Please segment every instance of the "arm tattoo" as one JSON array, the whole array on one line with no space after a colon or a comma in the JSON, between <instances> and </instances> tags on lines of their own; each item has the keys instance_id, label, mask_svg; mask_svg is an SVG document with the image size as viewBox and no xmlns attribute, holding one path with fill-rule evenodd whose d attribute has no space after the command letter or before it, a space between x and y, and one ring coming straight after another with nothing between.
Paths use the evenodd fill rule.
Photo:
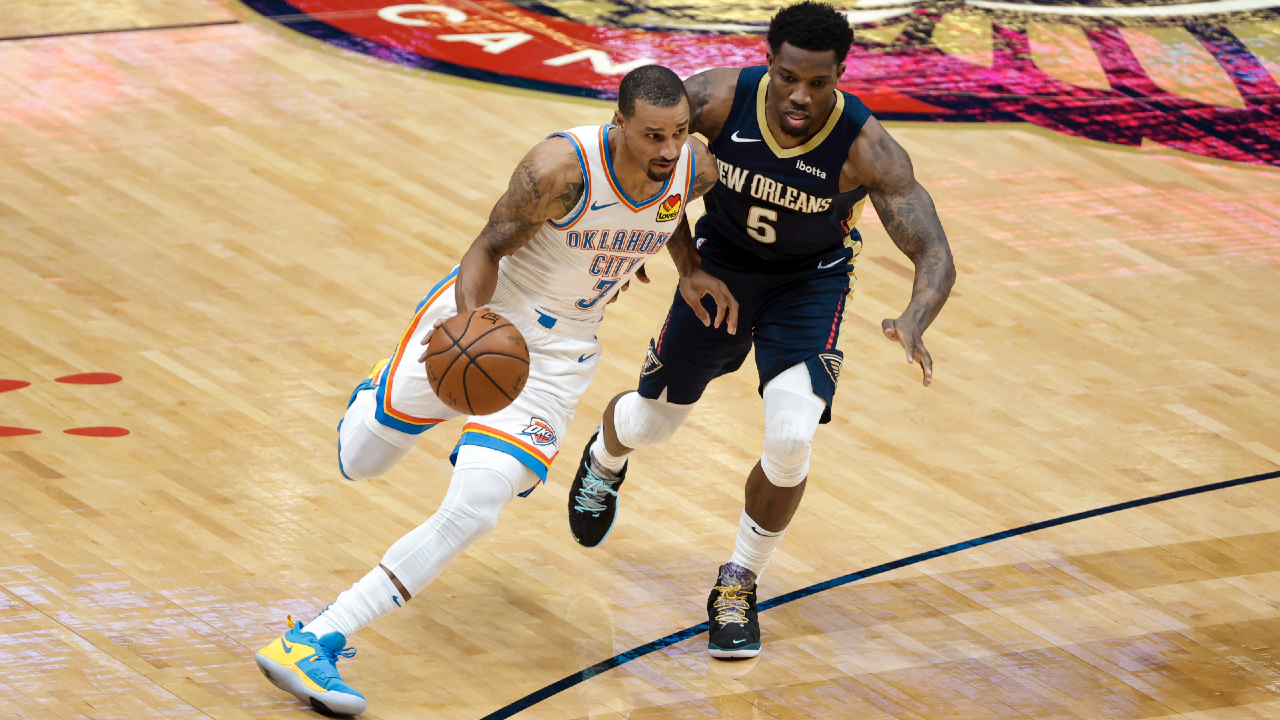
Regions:
<instances>
[{"instance_id":1,"label":"arm tattoo","mask_svg":"<svg viewBox=\"0 0 1280 720\"><path fill-rule=\"evenodd\" d=\"M552 216L557 220L564 217L577 206L582 196L584 188L584 182L571 181L565 184L562 192L551 199Z\"/></svg>"},{"instance_id":2,"label":"arm tattoo","mask_svg":"<svg viewBox=\"0 0 1280 720\"><path fill-rule=\"evenodd\" d=\"M711 190L718 183L718 177L714 175L700 173L693 184L692 197L701 197Z\"/></svg>"},{"instance_id":3,"label":"arm tattoo","mask_svg":"<svg viewBox=\"0 0 1280 720\"><path fill-rule=\"evenodd\" d=\"M537 177L529 163L524 161L513 174L508 189L492 209L488 222L480 234L480 238L486 243L492 255L499 257L513 252L525 243L540 225L544 193Z\"/></svg>"},{"instance_id":4,"label":"arm tattoo","mask_svg":"<svg viewBox=\"0 0 1280 720\"><path fill-rule=\"evenodd\" d=\"M916 181L906 152L888 153L876 148L871 162L879 181L870 189L869 196L887 232L897 247L912 260L915 270L912 298L906 313L925 328L934 320L949 296L956 275L949 244L932 200L925 188Z\"/></svg>"},{"instance_id":5,"label":"arm tattoo","mask_svg":"<svg viewBox=\"0 0 1280 720\"><path fill-rule=\"evenodd\" d=\"M710 80L705 73L700 73L687 80L685 86L690 108L690 132L700 132L706 135L706 130L702 125L702 115L709 103L709 94Z\"/></svg>"}]
</instances>

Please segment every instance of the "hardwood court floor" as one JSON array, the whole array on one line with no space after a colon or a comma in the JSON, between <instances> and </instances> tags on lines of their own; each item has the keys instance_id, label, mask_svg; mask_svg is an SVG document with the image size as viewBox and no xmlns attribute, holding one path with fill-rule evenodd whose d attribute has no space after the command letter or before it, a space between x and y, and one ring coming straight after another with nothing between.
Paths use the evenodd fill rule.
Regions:
<instances>
[{"instance_id":1,"label":"hardwood court floor","mask_svg":"<svg viewBox=\"0 0 1280 720\"><path fill-rule=\"evenodd\" d=\"M417 299L460 257L523 150L553 129L608 119L608 107L466 86L343 56L251 21L237 26L0 42L0 378L32 383L0 395L0 425L43 431L0 441L0 716L19 718L301 718L299 706L259 677L250 653L282 630L286 613L308 619L434 509L444 491L457 424L435 428L386 479L353 485L337 476L333 430L352 386L391 348ZM764 598L899 557L1064 514L1280 467L1280 179L1275 172L1065 140L1018 126L895 126L938 204L961 269L955 296L927 338L938 364L929 390L877 328L907 302L910 271L869 212L862 222L867 244L844 331L845 369L833 422L819 432L807 499L761 586ZM1280 717L1280 481L1270 481L1095 518L932 560L783 606L762 616L767 650L753 663L710 662L699 637L596 677L523 713L524 718L1253 718ZM406 608L359 633L343 674L372 700L365 717L473 719L615 653L699 622L716 565L729 555L741 502L741 478L759 453L760 405L751 371L717 382L670 445L636 454L617 531L599 551L577 548L565 528L565 495L573 463L609 396L632 385L649 335L665 311L675 272L664 258L653 265L654 282L613 305L601 337L607 352L546 486L506 510L502 523ZM122 375L115 385L68 385L54 379L91 370ZM125 438L76 437L61 431L84 426L124 426Z\"/></svg>"}]
</instances>

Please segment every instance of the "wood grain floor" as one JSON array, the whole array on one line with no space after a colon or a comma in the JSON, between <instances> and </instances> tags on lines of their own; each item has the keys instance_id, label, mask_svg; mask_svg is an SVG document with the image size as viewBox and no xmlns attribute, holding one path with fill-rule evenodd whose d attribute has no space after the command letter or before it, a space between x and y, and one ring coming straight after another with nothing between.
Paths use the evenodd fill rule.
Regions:
<instances>
[{"instance_id":1,"label":"wood grain floor","mask_svg":"<svg viewBox=\"0 0 1280 720\"><path fill-rule=\"evenodd\" d=\"M0 716L19 718L242 718L306 712L258 676L250 653L283 629L286 613L308 619L437 506L459 427L439 426L386 479L356 484L339 479L333 433L351 387L390 349L418 298L461 256L523 150L554 129L606 120L608 106L467 86L348 57L252 21L235 26L0 42L0 378L32 383L0 395L0 425L42 431L0 441ZM899 557L1071 512L1280 468L1280 176L1271 171L1067 140L1015 126L893 126L937 202L961 270L956 294L927 338L937 363L931 389L877 331L908 299L910 270L868 210L862 224L867 242L845 328L846 365L833 422L819 431L809 493L761 587L764 598ZM698 638L596 677L523 713L524 718L1280 718L1280 480L1121 512L965 551L801 600L764 614L765 654L747 664L709 661ZM759 453L761 407L752 373L719 380L670 445L636 453L619 526L604 547L590 552L573 544L563 515L571 462L557 462L545 487L507 509L501 524L407 607L360 633L343 675L371 699L366 718L475 718L606 657L698 622L715 568L729 554L741 504L741 479ZM664 314L676 273L665 259L608 314L601 369L568 434L565 457L576 456L609 396L632 385L649 335ZM221 9L186 1L125 19L166 24L232 17ZM115 385L69 385L55 378L94 370L123 376ZM124 438L76 437L62 431L85 426L126 427ZM44 3L48 17L75 17L65 3ZM11 36L43 30L27 19Z\"/></svg>"}]
</instances>

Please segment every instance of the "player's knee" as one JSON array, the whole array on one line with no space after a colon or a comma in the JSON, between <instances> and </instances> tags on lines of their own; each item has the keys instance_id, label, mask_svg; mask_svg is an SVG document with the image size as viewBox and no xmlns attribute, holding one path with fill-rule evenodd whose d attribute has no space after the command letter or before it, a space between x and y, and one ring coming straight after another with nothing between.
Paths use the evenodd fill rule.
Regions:
<instances>
[{"instance_id":1,"label":"player's knee","mask_svg":"<svg viewBox=\"0 0 1280 720\"><path fill-rule=\"evenodd\" d=\"M659 400L652 400L641 397L637 392L631 392L620 398L614 405L614 428L618 439L625 447L634 448L658 446L671 438L690 412L692 405L679 405Z\"/></svg>"},{"instance_id":2,"label":"player's knee","mask_svg":"<svg viewBox=\"0 0 1280 720\"><path fill-rule=\"evenodd\" d=\"M793 487L799 484L807 477L814 431L817 427L810 427L809 419L797 411L778 411L765 428L761 466L767 478L773 485L781 487Z\"/></svg>"},{"instance_id":3,"label":"player's knee","mask_svg":"<svg viewBox=\"0 0 1280 720\"><path fill-rule=\"evenodd\" d=\"M374 435L362 426L357 432L342 434L339 445L339 460L341 473L349 480L365 480L380 477L388 471L407 453L407 449L399 448Z\"/></svg>"},{"instance_id":4,"label":"player's knee","mask_svg":"<svg viewBox=\"0 0 1280 720\"><path fill-rule=\"evenodd\" d=\"M761 459L761 466L770 482L778 487L795 487L807 477L813 439L826 403L821 397L813 393L811 380L805 364L800 363L782 372L767 384L764 390L765 418L765 434Z\"/></svg>"},{"instance_id":5,"label":"player's knee","mask_svg":"<svg viewBox=\"0 0 1280 720\"><path fill-rule=\"evenodd\" d=\"M393 443L373 431L372 427L376 422L371 415L375 396L373 390L365 390L360 392L348 408L339 427L339 468L342 475L349 480L365 480L379 477L387 472L406 455L416 438L383 428L384 431L392 433L402 438L399 443Z\"/></svg>"},{"instance_id":6,"label":"player's knee","mask_svg":"<svg viewBox=\"0 0 1280 720\"><path fill-rule=\"evenodd\" d=\"M456 523L466 526L473 535L482 535L496 527L501 509L519 493L530 488L540 480L535 473L511 455L493 449L474 446L463 446L459 451L451 484L450 496L441 511L447 511Z\"/></svg>"},{"instance_id":7,"label":"player's knee","mask_svg":"<svg viewBox=\"0 0 1280 720\"><path fill-rule=\"evenodd\" d=\"M511 496L505 482L490 471L477 469L461 470L459 479L463 484L459 497L459 502L450 508L450 513L457 524L466 528L468 534L474 537L486 534L497 526L501 511Z\"/></svg>"}]
</instances>

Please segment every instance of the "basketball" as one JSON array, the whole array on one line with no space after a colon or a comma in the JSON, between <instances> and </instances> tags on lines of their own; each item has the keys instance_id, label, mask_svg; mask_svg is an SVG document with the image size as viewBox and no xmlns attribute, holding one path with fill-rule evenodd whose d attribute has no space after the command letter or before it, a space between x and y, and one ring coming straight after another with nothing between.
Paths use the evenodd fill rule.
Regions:
<instances>
[{"instance_id":1,"label":"basketball","mask_svg":"<svg viewBox=\"0 0 1280 720\"><path fill-rule=\"evenodd\" d=\"M467 415L487 415L502 410L515 400L527 381L529 370L529 356L525 341L518 329L502 316L492 312L475 311L447 319L434 333L429 342L425 364L429 382L436 395L451 408Z\"/></svg>"}]
</instances>

